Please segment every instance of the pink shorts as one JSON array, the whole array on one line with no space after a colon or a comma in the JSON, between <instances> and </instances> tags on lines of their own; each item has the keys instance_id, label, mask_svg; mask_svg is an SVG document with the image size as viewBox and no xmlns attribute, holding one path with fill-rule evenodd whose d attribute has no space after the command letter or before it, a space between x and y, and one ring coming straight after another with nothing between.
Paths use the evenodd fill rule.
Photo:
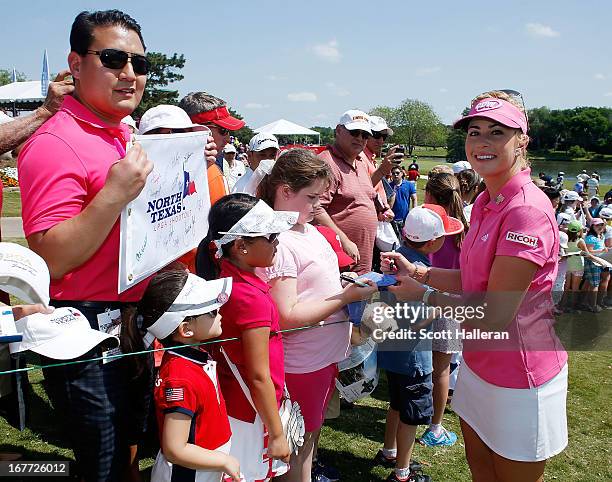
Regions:
<instances>
[{"instance_id":1,"label":"pink shorts","mask_svg":"<svg viewBox=\"0 0 612 482\"><path fill-rule=\"evenodd\" d=\"M285 382L292 401L296 401L300 406L305 423L305 432L314 432L318 430L322 427L327 406L333 394L335 387L335 381L338 371L335 363L316 371L302 374L285 373Z\"/></svg>"}]
</instances>

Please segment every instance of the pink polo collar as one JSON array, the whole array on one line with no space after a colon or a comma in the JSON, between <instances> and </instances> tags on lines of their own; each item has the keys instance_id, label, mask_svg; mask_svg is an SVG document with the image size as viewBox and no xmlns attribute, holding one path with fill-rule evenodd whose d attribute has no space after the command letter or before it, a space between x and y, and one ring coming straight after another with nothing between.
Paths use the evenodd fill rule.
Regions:
<instances>
[{"instance_id":1,"label":"pink polo collar","mask_svg":"<svg viewBox=\"0 0 612 482\"><path fill-rule=\"evenodd\" d=\"M125 141L129 136L129 129L127 125L120 123L119 126L115 127L109 125L103 121L85 106L72 96L65 96L62 105L61 109L73 117L78 121L89 125L93 127L105 130L115 137L120 136Z\"/></svg>"},{"instance_id":2,"label":"pink polo collar","mask_svg":"<svg viewBox=\"0 0 612 482\"><path fill-rule=\"evenodd\" d=\"M492 211L498 212L502 210L505 206L524 186L532 181L530 173L531 173L531 169L527 168L514 175L503 187L495 198L491 199L488 191L486 190L478 197L475 203L479 207L483 207Z\"/></svg>"}]
</instances>

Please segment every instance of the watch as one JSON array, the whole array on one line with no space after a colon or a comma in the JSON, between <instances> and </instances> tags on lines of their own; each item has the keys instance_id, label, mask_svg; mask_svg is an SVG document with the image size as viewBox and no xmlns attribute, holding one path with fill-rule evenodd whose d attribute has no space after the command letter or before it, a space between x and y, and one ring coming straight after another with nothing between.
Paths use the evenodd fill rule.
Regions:
<instances>
[{"instance_id":1,"label":"watch","mask_svg":"<svg viewBox=\"0 0 612 482\"><path fill-rule=\"evenodd\" d=\"M423 303L428 304L429 299L432 293L438 291L430 287L427 287L427 288L423 295L422 300Z\"/></svg>"}]
</instances>

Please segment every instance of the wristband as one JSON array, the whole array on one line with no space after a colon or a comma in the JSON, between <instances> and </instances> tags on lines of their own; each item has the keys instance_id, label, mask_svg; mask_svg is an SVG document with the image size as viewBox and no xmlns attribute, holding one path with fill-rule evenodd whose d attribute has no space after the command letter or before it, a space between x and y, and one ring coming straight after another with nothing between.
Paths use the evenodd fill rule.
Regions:
<instances>
[{"instance_id":1,"label":"wristband","mask_svg":"<svg viewBox=\"0 0 612 482\"><path fill-rule=\"evenodd\" d=\"M429 299L432 293L436 292L436 290L430 287L427 287L427 288L424 294L423 293L422 302L425 304L429 304Z\"/></svg>"}]
</instances>

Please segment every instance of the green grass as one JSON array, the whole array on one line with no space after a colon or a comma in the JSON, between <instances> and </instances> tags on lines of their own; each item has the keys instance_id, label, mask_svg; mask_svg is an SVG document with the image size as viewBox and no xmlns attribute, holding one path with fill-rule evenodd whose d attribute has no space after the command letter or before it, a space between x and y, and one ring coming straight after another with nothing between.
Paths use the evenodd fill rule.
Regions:
<instances>
[{"instance_id":1,"label":"green grass","mask_svg":"<svg viewBox=\"0 0 612 482\"><path fill-rule=\"evenodd\" d=\"M570 371L568 400L569 446L563 453L553 458L548 464L546 480L582 482L612 480L612 421L610 405L612 369L610 352L572 352L570 356ZM320 444L320 454L341 471L344 480L354 482L383 481L388 474L388 469L373 467L370 461L382 445L386 412L388 404L384 376L372 397L359 401L353 410L344 410L338 419L327 422L323 429ZM68 447L62 427L55 423L56 417L43 388L42 375L38 370L28 375L33 389L29 404L30 421L27 429L20 433L0 418L0 452L20 452L25 460L72 460L72 452ZM422 462L426 472L437 482L469 481L470 477L464 454L463 440L460 435L458 442L454 447L433 449L417 445L413 457ZM449 411L444 418L444 426L460 434L458 417ZM148 453L140 465L146 479L153 460L153 453Z\"/></svg>"},{"instance_id":2,"label":"green grass","mask_svg":"<svg viewBox=\"0 0 612 482\"><path fill-rule=\"evenodd\" d=\"M3 194L2 217L21 217L21 200L19 191L9 191L6 189L3 190Z\"/></svg>"}]
</instances>

